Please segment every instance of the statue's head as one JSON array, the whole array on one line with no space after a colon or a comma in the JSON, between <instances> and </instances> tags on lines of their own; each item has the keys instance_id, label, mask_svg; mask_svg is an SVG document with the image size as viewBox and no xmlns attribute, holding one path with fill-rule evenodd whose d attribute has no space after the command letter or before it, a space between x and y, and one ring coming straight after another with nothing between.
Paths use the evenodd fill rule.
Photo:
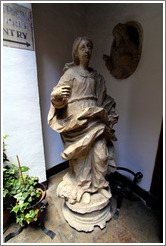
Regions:
<instances>
[{"instance_id":1,"label":"statue's head","mask_svg":"<svg viewBox=\"0 0 166 246\"><path fill-rule=\"evenodd\" d=\"M79 65L80 61L79 62L78 49L82 42L83 43L84 41L88 41L89 44L92 50L93 46L93 44L91 40L89 38L85 37L79 37L77 38L76 38L73 44L72 54L72 58L75 65Z\"/></svg>"}]
</instances>

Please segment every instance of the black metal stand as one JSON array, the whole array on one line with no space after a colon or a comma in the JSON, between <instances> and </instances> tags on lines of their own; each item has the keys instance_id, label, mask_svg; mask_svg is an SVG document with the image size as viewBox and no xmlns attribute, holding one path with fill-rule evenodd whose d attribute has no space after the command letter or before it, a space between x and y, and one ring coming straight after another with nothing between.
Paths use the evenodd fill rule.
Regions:
<instances>
[{"instance_id":1,"label":"black metal stand","mask_svg":"<svg viewBox=\"0 0 166 246\"><path fill-rule=\"evenodd\" d=\"M123 167L117 167L116 169L117 171L109 175L109 179L107 176L107 178L109 181L112 193L115 193L117 196L117 207L115 213L113 217L117 220L119 216L120 210L122 203L124 197L129 198L127 199L133 200L137 198L133 195L136 184L142 179L143 175L141 172L134 173L133 171L127 168ZM127 172L133 175L134 177L132 181L122 175L120 177L120 173L119 175L118 170Z\"/></svg>"},{"instance_id":2,"label":"black metal stand","mask_svg":"<svg viewBox=\"0 0 166 246\"><path fill-rule=\"evenodd\" d=\"M55 236L57 234L52 231L45 228L44 223L44 213L48 205L47 199L46 201L45 199L40 202L40 216L36 222L31 222L33 223L37 226L39 226L45 234L47 234L52 240ZM20 225L20 229L19 227L18 231L8 234L5 238L5 242L6 242L12 238L16 236L20 233L21 233L23 229L27 227L27 223L26 223L21 227Z\"/></svg>"}]
</instances>

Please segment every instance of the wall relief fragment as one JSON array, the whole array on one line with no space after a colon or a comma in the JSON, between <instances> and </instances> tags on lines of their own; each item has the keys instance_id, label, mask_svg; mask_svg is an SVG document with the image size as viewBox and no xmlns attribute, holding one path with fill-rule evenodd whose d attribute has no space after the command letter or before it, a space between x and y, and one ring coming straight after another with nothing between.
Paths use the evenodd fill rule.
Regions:
<instances>
[{"instance_id":1,"label":"wall relief fragment","mask_svg":"<svg viewBox=\"0 0 166 246\"><path fill-rule=\"evenodd\" d=\"M133 74L137 67L140 60L141 55L142 47L143 34L141 25L138 22L134 21L130 21L125 24L121 24L121 23L118 24L114 27L112 32L114 39L112 43L111 49L110 56L104 54L103 59L107 68L114 77L118 79L123 79L127 78L131 75Z\"/></svg>"}]
</instances>

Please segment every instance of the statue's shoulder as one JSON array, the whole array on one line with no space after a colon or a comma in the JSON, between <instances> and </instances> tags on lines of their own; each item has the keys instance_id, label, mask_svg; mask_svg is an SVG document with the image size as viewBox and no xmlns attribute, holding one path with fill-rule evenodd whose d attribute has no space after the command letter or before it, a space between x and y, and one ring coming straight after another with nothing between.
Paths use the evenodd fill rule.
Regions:
<instances>
[{"instance_id":1,"label":"statue's shoulder","mask_svg":"<svg viewBox=\"0 0 166 246\"><path fill-rule=\"evenodd\" d=\"M65 71L64 69L64 76L70 78L70 79L74 78L75 72L74 66L69 68L68 67Z\"/></svg>"},{"instance_id":2,"label":"statue's shoulder","mask_svg":"<svg viewBox=\"0 0 166 246\"><path fill-rule=\"evenodd\" d=\"M96 79L100 81L100 80L104 80L104 79L103 75L98 72L97 70L93 70L94 75L96 78Z\"/></svg>"},{"instance_id":3,"label":"statue's shoulder","mask_svg":"<svg viewBox=\"0 0 166 246\"><path fill-rule=\"evenodd\" d=\"M96 69L95 69L91 67L89 67L88 70L90 74L90 76L94 77L96 79L99 75L99 74Z\"/></svg>"}]
</instances>

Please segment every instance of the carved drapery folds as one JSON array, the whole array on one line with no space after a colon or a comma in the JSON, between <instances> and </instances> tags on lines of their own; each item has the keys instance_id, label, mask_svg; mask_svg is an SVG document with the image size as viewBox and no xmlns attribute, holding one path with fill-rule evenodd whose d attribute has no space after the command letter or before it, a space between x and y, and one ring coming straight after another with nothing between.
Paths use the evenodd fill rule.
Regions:
<instances>
[{"instance_id":1,"label":"carved drapery folds","mask_svg":"<svg viewBox=\"0 0 166 246\"><path fill-rule=\"evenodd\" d=\"M69 170L57 187L57 195L65 200L62 210L65 219L73 227L79 231L90 231L94 230L94 226L98 226L102 229L106 226L106 222L111 219L110 204L112 195L109 186L109 182L105 179L108 172L116 170L114 158L114 154L113 141L116 141L115 131L112 126L118 122L118 114L116 111L116 102L106 91L105 82L104 77L88 65L91 57L93 45L92 41L85 37L78 37L73 44L72 56L73 62L65 64L64 73L57 84L53 89L51 96L51 101L50 110L48 116L48 123L51 128L61 134L62 141L64 146L64 150L61 154L62 159L69 161Z\"/></svg>"}]
</instances>

